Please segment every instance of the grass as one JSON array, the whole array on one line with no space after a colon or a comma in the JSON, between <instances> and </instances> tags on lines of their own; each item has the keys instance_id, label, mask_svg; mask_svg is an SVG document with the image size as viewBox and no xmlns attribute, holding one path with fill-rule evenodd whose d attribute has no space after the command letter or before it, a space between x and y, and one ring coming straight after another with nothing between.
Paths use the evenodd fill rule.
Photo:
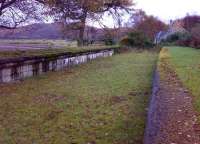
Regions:
<instances>
[{"instance_id":1,"label":"grass","mask_svg":"<svg viewBox=\"0 0 200 144\"><path fill-rule=\"evenodd\" d=\"M46 56L44 55L48 56L49 55L62 53L69 52L75 53L78 52L82 52L90 50L95 50L109 48L118 48L118 46L88 46L86 47L72 47L56 48L50 48L42 49L32 50L34 49L30 50L21 50L5 51L0 51L0 59L13 58L21 57L32 56Z\"/></svg>"},{"instance_id":2,"label":"grass","mask_svg":"<svg viewBox=\"0 0 200 144\"><path fill-rule=\"evenodd\" d=\"M4 39L6 40L0 40L0 43L3 44L39 44L48 45L49 47L54 46L60 46L71 47L75 47L77 46L77 42L75 41L71 41L69 42L65 40L56 40L40 39L35 39L33 40L29 39L31 40L27 39L15 39L11 40L7 39L8 40Z\"/></svg>"},{"instance_id":3,"label":"grass","mask_svg":"<svg viewBox=\"0 0 200 144\"><path fill-rule=\"evenodd\" d=\"M132 144L138 144L142 143L146 118L146 109L148 106L148 100L151 93L151 84L153 71L157 58L157 54L152 52L133 52L114 56L109 58L99 59L77 67L63 71L54 73L50 73L39 77L28 79L20 83L12 84L5 84L0 86L0 143L9 144L13 144L17 143L24 144L31 144L35 143L40 144Z\"/></svg>"},{"instance_id":4,"label":"grass","mask_svg":"<svg viewBox=\"0 0 200 144\"><path fill-rule=\"evenodd\" d=\"M200 50L194 49L195 48L179 47L166 47L166 49L168 49L170 63L172 64L175 69L176 72L183 83L192 93L194 97L194 105L196 109L200 112Z\"/></svg>"}]
</instances>

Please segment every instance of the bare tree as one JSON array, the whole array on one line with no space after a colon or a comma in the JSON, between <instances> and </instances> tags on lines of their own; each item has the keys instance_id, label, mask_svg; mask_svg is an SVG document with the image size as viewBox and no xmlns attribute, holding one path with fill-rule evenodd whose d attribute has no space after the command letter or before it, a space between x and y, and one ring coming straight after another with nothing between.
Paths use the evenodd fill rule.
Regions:
<instances>
[{"instance_id":1,"label":"bare tree","mask_svg":"<svg viewBox=\"0 0 200 144\"><path fill-rule=\"evenodd\" d=\"M46 0L45 2L50 8L49 14L53 15L56 19L58 18L66 23L67 22L77 22L77 26L76 24L74 28L79 29L79 34L78 39L79 45L83 45L84 37L84 33L87 20L88 19L92 19L90 20L96 21L100 20L106 12L116 17L118 17L118 11L121 10L129 11L131 10L130 6L134 5L133 4L132 0Z\"/></svg>"},{"instance_id":2,"label":"bare tree","mask_svg":"<svg viewBox=\"0 0 200 144\"><path fill-rule=\"evenodd\" d=\"M40 18L38 12L40 11L39 6L39 4L43 1L41 0L0 0L0 28L10 29L14 29L15 28L19 25L35 19L39 20L38 19Z\"/></svg>"}]
</instances>

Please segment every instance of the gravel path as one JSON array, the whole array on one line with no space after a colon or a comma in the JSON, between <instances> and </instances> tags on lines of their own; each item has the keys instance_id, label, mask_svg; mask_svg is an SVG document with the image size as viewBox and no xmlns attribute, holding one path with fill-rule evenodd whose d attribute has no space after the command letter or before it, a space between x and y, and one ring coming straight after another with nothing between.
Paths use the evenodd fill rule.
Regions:
<instances>
[{"instance_id":1,"label":"gravel path","mask_svg":"<svg viewBox=\"0 0 200 144\"><path fill-rule=\"evenodd\" d=\"M174 71L168 67L166 63L165 63L160 66L158 73L157 71L154 81L154 89L152 98L149 110L148 118L148 122L145 135L144 144L200 144L200 140L196 130L198 125L197 124L197 118L194 111L192 103L192 98L190 94L182 85ZM161 74L161 79L160 77Z\"/></svg>"}]
</instances>

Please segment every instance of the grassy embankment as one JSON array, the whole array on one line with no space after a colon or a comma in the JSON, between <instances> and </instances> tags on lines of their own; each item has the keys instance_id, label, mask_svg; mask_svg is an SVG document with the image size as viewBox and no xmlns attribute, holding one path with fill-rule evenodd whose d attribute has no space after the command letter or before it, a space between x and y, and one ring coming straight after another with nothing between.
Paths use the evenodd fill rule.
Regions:
<instances>
[{"instance_id":1,"label":"grassy embankment","mask_svg":"<svg viewBox=\"0 0 200 144\"><path fill-rule=\"evenodd\" d=\"M23 57L40 56L49 56L51 55L63 53L70 52L74 53L87 51L91 50L95 50L111 48L119 48L119 46L88 46L86 47L72 47L56 48L49 48L43 49L21 50L2 51L0 51L0 59L13 58Z\"/></svg>"},{"instance_id":2,"label":"grassy embankment","mask_svg":"<svg viewBox=\"0 0 200 144\"><path fill-rule=\"evenodd\" d=\"M42 45L48 47L46 48L61 47L77 47L77 42L75 41L58 40L54 40L42 39L12 39L14 40L10 39L1 40L3 39L0 40L1 45L22 45L20 44L27 45Z\"/></svg>"},{"instance_id":3,"label":"grassy embankment","mask_svg":"<svg viewBox=\"0 0 200 144\"><path fill-rule=\"evenodd\" d=\"M151 84L153 71L157 58L157 54L152 52L132 52L118 55L108 58L100 59L60 72L52 73L34 78L28 79L20 83L6 84L0 86L0 143L41 144L90 144L138 144L142 143L146 117L146 109L148 106L148 100L151 93Z\"/></svg>"},{"instance_id":4,"label":"grassy embankment","mask_svg":"<svg viewBox=\"0 0 200 144\"><path fill-rule=\"evenodd\" d=\"M76 42L68 42L64 40L0 40L0 44L3 46L13 45L19 47L24 45L25 43L26 47L30 47L31 48L21 49L15 49L1 50L0 48L0 59L11 58L31 56L47 56L55 54L63 53L68 52L76 53L77 52L82 52L90 50L94 50L110 48L118 48L120 47L116 45L114 46L94 45L82 47L77 47L77 46ZM34 49L34 48L36 44L38 48L37 49ZM41 47L41 49L39 49L40 45Z\"/></svg>"},{"instance_id":5,"label":"grassy embankment","mask_svg":"<svg viewBox=\"0 0 200 144\"><path fill-rule=\"evenodd\" d=\"M195 48L177 47L165 47L165 48L167 51L169 61L171 65L172 65L180 79L186 87L190 90L194 97L194 105L197 111L198 110L200 113L200 50L194 49Z\"/></svg>"}]
</instances>

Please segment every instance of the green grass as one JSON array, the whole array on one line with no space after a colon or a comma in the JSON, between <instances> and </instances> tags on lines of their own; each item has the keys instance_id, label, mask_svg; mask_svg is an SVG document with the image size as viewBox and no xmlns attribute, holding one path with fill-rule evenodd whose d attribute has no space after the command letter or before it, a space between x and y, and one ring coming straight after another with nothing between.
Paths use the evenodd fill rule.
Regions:
<instances>
[{"instance_id":1,"label":"green grass","mask_svg":"<svg viewBox=\"0 0 200 144\"><path fill-rule=\"evenodd\" d=\"M0 43L3 44L43 44L51 46L49 47L54 46L62 46L71 47L75 47L77 46L77 42L75 41L71 41L69 42L65 40L56 40L40 39L35 39L33 40L29 39L31 40L27 39L15 39L11 40L7 39L8 40L4 39L6 40L0 40Z\"/></svg>"},{"instance_id":2,"label":"green grass","mask_svg":"<svg viewBox=\"0 0 200 144\"><path fill-rule=\"evenodd\" d=\"M151 93L151 84L153 71L157 58L157 54L152 52L130 52L103 59L99 59L71 69L59 72L53 73L25 80L21 83L0 85L0 143L5 144L13 144L17 143L24 144L89 144L138 144L142 143L146 118L146 109L148 106L148 100Z\"/></svg>"},{"instance_id":3,"label":"green grass","mask_svg":"<svg viewBox=\"0 0 200 144\"><path fill-rule=\"evenodd\" d=\"M192 93L194 97L194 104L196 109L200 112L200 50L194 49L195 48L177 47L166 47L169 51L170 61L173 65L179 77L184 84Z\"/></svg>"},{"instance_id":4,"label":"green grass","mask_svg":"<svg viewBox=\"0 0 200 144\"><path fill-rule=\"evenodd\" d=\"M21 50L5 51L0 51L0 59L13 58L21 57L32 56L47 56L49 55L62 53L69 52L75 53L78 52L82 52L90 50L94 50L110 48L120 48L117 46L89 46L85 47L72 47L56 48L39 49L35 50Z\"/></svg>"}]
</instances>

